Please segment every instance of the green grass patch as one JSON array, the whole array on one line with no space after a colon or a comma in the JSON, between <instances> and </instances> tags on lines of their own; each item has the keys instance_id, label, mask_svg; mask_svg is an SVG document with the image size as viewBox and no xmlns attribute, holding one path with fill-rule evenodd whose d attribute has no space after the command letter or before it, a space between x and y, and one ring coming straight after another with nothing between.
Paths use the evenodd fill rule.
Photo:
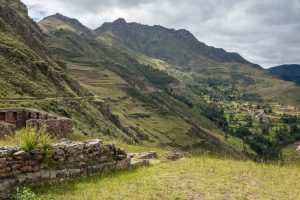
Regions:
<instances>
[{"instance_id":1,"label":"green grass patch","mask_svg":"<svg viewBox=\"0 0 300 200\"><path fill-rule=\"evenodd\" d=\"M70 199L74 200L79 199L174 199L274 199L297 199L300 194L299 188L300 186L299 180L300 168L272 165L259 164L248 161L244 162L240 161L202 157L198 158L191 158L184 160L173 162L161 163L150 167L131 170L120 171L109 174L98 175L87 178L82 178L39 188L35 191L41 199Z\"/></svg>"}]
</instances>

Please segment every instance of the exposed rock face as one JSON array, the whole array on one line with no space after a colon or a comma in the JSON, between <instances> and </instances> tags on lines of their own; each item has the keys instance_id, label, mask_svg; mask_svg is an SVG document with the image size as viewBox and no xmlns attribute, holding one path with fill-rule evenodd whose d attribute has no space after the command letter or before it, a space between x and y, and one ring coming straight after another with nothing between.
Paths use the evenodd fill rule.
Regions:
<instances>
[{"instance_id":1,"label":"exposed rock face","mask_svg":"<svg viewBox=\"0 0 300 200\"><path fill-rule=\"evenodd\" d=\"M71 119L66 118L53 115L49 113L38 111L33 109L21 108L11 108L7 109L0 109L0 122L7 124L0 127L8 127L0 132L0 136L3 135L3 136L11 134L11 129L12 131L16 128L21 128L36 129L38 132L44 125L46 128L48 133L57 138L62 138L67 136L73 133L73 123Z\"/></svg>"},{"instance_id":2,"label":"exposed rock face","mask_svg":"<svg viewBox=\"0 0 300 200\"><path fill-rule=\"evenodd\" d=\"M124 150L116 147L113 145L104 145L101 140L89 140L83 143L73 142L66 140L62 140L61 142L52 146L49 153L39 150L29 152L15 147L4 147L0 148L0 195L6 191L21 186L35 186L45 182L60 180L72 177L89 175L94 173L107 172L118 169L130 168L130 159Z\"/></svg>"}]
</instances>

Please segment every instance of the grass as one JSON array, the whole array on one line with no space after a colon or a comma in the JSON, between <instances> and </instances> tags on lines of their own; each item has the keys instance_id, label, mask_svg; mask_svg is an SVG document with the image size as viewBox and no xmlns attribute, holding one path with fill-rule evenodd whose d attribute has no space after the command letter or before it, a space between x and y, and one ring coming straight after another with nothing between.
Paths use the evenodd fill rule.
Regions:
<instances>
[{"instance_id":1,"label":"grass","mask_svg":"<svg viewBox=\"0 0 300 200\"><path fill-rule=\"evenodd\" d=\"M277 199L297 199L300 195L299 187L300 168L274 165L259 164L248 161L246 162L231 160L210 158L208 157L201 157L197 158L191 158L174 162L170 162L162 163L145 168L141 168L134 170L119 171L109 174L98 175L86 178L82 178L39 188L35 191L40 199L70 199L74 200L79 199L177 199Z\"/></svg>"},{"instance_id":2,"label":"grass","mask_svg":"<svg viewBox=\"0 0 300 200\"><path fill-rule=\"evenodd\" d=\"M50 135L46 133L45 129L43 129L37 133L35 130L34 130L20 129L22 130L18 130L14 136L9 136L5 138L1 138L0 141L0 146L18 146L25 150L31 151L31 150L48 148L50 145L54 143L54 141L50 136Z\"/></svg>"},{"instance_id":3,"label":"grass","mask_svg":"<svg viewBox=\"0 0 300 200\"><path fill-rule=\"evenodd\" d=\"M243 140L240 138L230 135L229 135L228 139L229 143L233 145L234 147L240 151L242 151L247 150L245 151L253 154L254 154L256 153L252 150L251 149L249 146L250 145L245 144L243 144ZM245 149L244 150L244 145L245 145Z\"/></svg>"}]
</instances>

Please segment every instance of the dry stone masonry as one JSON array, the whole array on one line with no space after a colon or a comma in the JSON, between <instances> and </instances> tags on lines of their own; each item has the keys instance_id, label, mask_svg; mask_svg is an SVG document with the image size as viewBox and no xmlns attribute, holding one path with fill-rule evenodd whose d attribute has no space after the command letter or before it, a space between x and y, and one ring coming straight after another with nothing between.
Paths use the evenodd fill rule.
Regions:
<instances>
[{"instance_id":1,"label":"dry stone masonry","mask_svg":"<svg viewBox=\"0 0 300 200\"><path fill-rule=\"evenodd\" d=\"M49 113L43 112L37 110L25 108L8 108L6 109L0 109L0 137L2 137L13 134L15 131L15 129L26 128L39 130L41 127L45 126L49 134L54 137L59 138L63 138L73 133L73 123L71 119L57 116Z\"/></svg>"},{"instance_id":2,"label":"dry stone masonry","mask_svg":"<svg viewBox=\"0 0 300 200\"><path fill-rule=\"evenodd\" d=\"M18 187L26 186L30 187L39 185L45 183L51 183L51 182L79 176L84 176L96 173L109 172L118 169L122 169L130 167L130 158L123 149L118 148L113 145L104 145L101 140L95 139L97 140L89 140L83 143L75 142L71 142L67 140L62 140L57 144L53 145L48 151L39 150L31 151L25 151L16 147L4 147L0 148L0 194L3 195L7 192Z\"/></svg>"}]
</instances>

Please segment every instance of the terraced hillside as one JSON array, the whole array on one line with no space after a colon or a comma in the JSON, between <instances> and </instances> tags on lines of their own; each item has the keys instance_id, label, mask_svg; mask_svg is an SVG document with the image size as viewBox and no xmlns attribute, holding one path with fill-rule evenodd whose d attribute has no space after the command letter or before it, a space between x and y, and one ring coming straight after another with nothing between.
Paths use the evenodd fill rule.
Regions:
<instances>
[{"instance_id":1,"label":"terraced hillside","mask_svg":"<svg viewBox=\"0 0 300 200\"><path fill-rule=\"evenodd\" d=\"M134 130L126 129L118 124L118 118L111 113L108 106L103 102L95 97L90 91L81 85L67 73L66 69L65 62L53 55L46 46L43 34L38 25L28 16L28 12L26 7L20 0L0 0L0 7L0 75L0 107L31 107L65 116L71 118L75 121L77 132L82 134L95 135L95 137L109 137L118 138L130 142L138 141L137 134Z\"/></svg>"},{"instance_id":2,"label":"terraced hillside","mask_svg":"<svg viewBox=\"0 0 300 200\"><path fill-rule=\"evenodd\" d=\"M1 1L1 23L2 27L1 34L3 51L1 55L2 61L1 75L3 85L1 107L31 107L54 113L74 119L78 134L85 134L90 136L116 138L129 142L146 142L155 145L170 146L187 150L196 147L200 149L223 153L228 153L239 157L242 155L224 140L224 135L215 124L190 108L185 104L170 95L166 92L168 88L181 85L180 81L166 72L154 68L146 63L140 63L128 53L117 49L102 41L95 39L95 33L82 25L76 20L57 14L44 20L42 26L38 27L33 20L28 17L28 13L24 4L17 0L11 1ZM79 80L80 84L75 79Z\"/></svg>"},{"instance_id":3,"label":"terraced hillside","mask_svg":"<svg viewBox=\"0 0 300 200\"><path fill-rule=\"evenodd\" d=\"M224 139L224 133L209 120L204 117L199 113L194 111L187 105L167 92L172 88L177 88L184 87L180 80L170 75L166 70L162 70L156 65L150 65L157 60L132 51L133 52L129 53L98 39L77 33L74 29L60 29L50 30L46 31L47 37L47 43L52 51L59 54L68 64L68 71L75 78L80 81L83 86L110 104L113 112L119 116L122 123L134 130L140 132L140 137L149 142L156 143L160 145L168 145L179 148L188 149L196 147L213 151L232 151L232 149ZM57 19L57 14L46 18L39 23L43 28L45 24L56 24L51 22L52 18L56 23ZM144 59L145 62L140 62L135 58ZM64 21L70 21L67 17ZM133 56L134 52L137 56ZM200 97L197 98L202 101Z\"/></svg>"},{"instance_id":4,"label":"terraced hillside","mask_svg":"<svg viewBox=\"0 0 300 200\"><path fill-rule=\"evenodd\" d=\"M238 149L251 154L255 153L242 139L237 137L234 133L238 127L243 125L244 115L253 115L263 107L274 105L274 111L281 112L281 105L286 104L297 105L299 101L299 87L292 83L284 81L275 76L271 75L260 67L247 61L235 53L229 53L224 50L206 46L205 44L200 42L188 31L168 29L160 26L149 26L136 23L128 23L123 19L119 19L111 23L106 23L95 30L90 30L91 34L83 34L83 30L89 29L76 20L57 14L48 17L39 22L46 35L47 44L53 52L57 54L67 62L68 72L84 86L98 96L106 100L111 106L113 112L119 116L122 123L127 125L134 130L139 130L143 139L156 143L186 149L198 147L204 149L216 150L216 141L225 144L229 142ZM230 122L229 116L240 111L238 124ZM246 112L248 104L256 108L252 111ZM247 105L237 109L228 105ZM275 135L278 126L274 126L271 135ZM257 127L250 130L255 132L262 127ZM273 115L277 119L281 118L274 113ZM47 31L44 27L50 27Z\"/></svg>"}]
</instances>

